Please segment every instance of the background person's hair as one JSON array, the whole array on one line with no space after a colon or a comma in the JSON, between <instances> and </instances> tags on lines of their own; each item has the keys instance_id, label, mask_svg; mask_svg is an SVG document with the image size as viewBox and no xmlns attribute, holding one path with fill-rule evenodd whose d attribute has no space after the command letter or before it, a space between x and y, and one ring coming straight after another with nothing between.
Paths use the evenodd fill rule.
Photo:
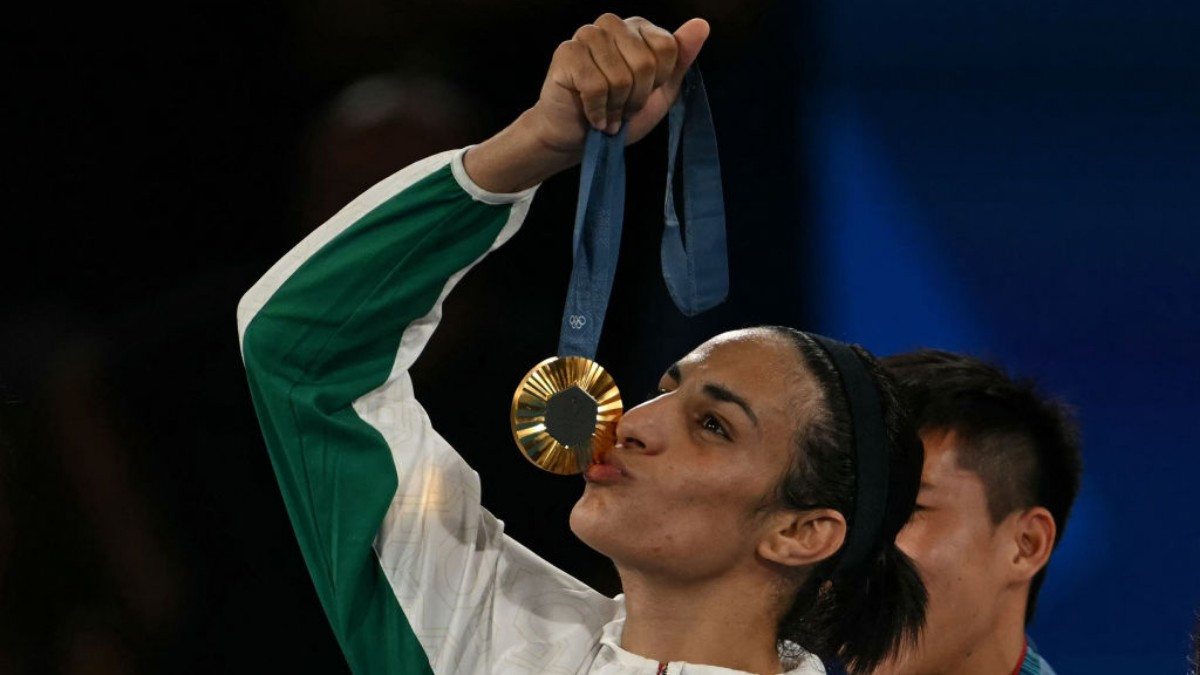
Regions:
<instances>
[{"instance_id":1,"label":"background person's hair","mask_svg":"<svg viewBox=\"0 0 1200 675\"><path fill-rule=\"evenodd\" d=\"M976 358L939 350L924 349L883 358L881 363L894 375L919 430L954 430L962 440L958 460L960 466L979 475L985 487L989 513L996 524L1015 511L1036 506L1047 508L1056 523L1055 548L1062 537L1074 501L1078 493L1082 468L1078 433L1068 407L1041 394L1031 379L1013 380L1002 369ZM1037 596L1046 574L1046 566L1031 581L1025 619L1027 625L1034 616Z\"/></svg>"},{"instance_id":2,"label":"background person's hair","mask_svg":"<svg viewBox=\"0 0 1200 675\"><path fill-rule=\"evenodd\" d=\"M799 588L777 631L781 646L793 643L827 661L837 656L851 672L868 672L905 643L915 644L924 623L927 592L910 559L894 545L896 536L912 514L924 459L921 443L896 395L893 381L866 350L854 344L852 348L878 390L887 440L889 475L884 518L865 563L852 569L841 565L841 552L815 566ZM791 509L833 508L847 518L848 531L854 527L856 482L855 441L847 396L835 366L823 348L805 333L785 327L768 327L772 331L791 339L817 383L822 401L812 407L804 426L797 431L793 461L778 489L778 506Z\"/></svg>"}]
</instances>

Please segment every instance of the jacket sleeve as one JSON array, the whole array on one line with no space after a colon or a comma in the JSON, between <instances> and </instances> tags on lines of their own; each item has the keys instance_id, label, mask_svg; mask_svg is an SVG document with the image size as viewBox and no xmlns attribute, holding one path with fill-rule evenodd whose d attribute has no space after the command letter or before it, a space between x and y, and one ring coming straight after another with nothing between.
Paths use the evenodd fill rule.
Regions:
<instances>
[{"instance_id":1,"label":"jacket sleeve","mask_svg":"<svg viewBox=\"0 0 1200 675\"><path fill-rule=\"evenodd\" d=\"M445 296L468 269L514 234L527 212L533 190L511 195L489 194L471 183L462 168L462 150L431 157L405 169L363 194L289 252L244 296L238 310L242 355L257 413L288 512L319 597L352 670L358 673L481 672L494 667L509 636L494 624L499 602L528 603L549 588L557 603L564 593L580 595L584 612L597 603L595 593L502 535L502 524L480 507L478 477L435 431L413 394L408 370L436 327ZM541 578L523 597L519 587L525 578ZM593 628L603 617L591 617L582 622ZM513 574L514 565L533 574Z\"/></svg>"}]
</instances>

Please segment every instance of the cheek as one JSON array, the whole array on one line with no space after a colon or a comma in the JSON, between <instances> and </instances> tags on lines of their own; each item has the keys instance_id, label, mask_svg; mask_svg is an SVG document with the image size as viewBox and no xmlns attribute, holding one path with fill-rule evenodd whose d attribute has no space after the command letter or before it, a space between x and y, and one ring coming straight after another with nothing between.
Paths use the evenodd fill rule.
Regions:
<instances>
[{"instance_id":1,"label":"cheek","mask_svg":"<svg viewBox=\"0 0 1200 675\"><path fill-rule=\"evenodd\" d=\"M698 460L685 463L669 463L664 459L653 475L644 475L633 483L615 488L587 488L573 509L570 518L571 529L581 540L599 550L633 547L652 555L694 555L699 551L708 551L720 556L745 547L744 540L753 533L749 523L765 489L756 478L726 466L712 466Z\"/></svg>"},{"instance_id":2,"label":"cheek","mask_svg":"<svg viewBox=\"0 0 1200 675\"><path fill-rule=\"evenodd\" d=\"M658 514L683 536L707 546L718 537L724 540L739 541L751 536L750 522L763 502L764 495L773 487L773 483L760 473L724 462L708 464L697 462L688 466L678 467L659 493L661 510Z\"/></svg>"},{"instance_id":3,"label":"cheek","mask_svg":"<svg viewBox=\"0 0 1200 675\"><path fill-rule=\"evenodd\" d=\"M681 507L696 508L708 508L725 513L731 506L742 505L744 511L750 503L758 503L770 485L764 472L734 457L715 452L696 457L686 462L673 462L660 483L663 495Z\"/></svg>"},{"instance_id":4,"label":"cheek","mask_svg":"<svg viewBox=\"0 0 1200 675\"><path fill-rule=\"evenodd\" d=\"M928 586L953 586L961 576L965 568L971 565L972 554L969 540L957 524L934 516L928 516L911 522L897 537L897 546L914 560Z\"/></svg>"}]
</instances>

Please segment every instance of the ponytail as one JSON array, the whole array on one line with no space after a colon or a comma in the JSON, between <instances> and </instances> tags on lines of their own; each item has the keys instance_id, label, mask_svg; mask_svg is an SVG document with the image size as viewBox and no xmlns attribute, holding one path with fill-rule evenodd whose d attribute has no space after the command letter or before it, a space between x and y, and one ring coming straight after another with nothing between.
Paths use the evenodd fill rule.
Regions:
<instances>
[{"instance_id":1,"label":"ponytail","mask_svg":"<svg viewBox=\"0 0 1200 675\"><path fill-rule=\"evenodd\" d=\"M831 587L839 594L842 608L838 615L837 634L844 636L838 655L849 671L855 673L872 671L881 661L905 647L915 647L924 621L927 596L925 588L910 558L892 544L877 556L859 578L840 580L835 578Z\"/></svg>"}]
</instances>

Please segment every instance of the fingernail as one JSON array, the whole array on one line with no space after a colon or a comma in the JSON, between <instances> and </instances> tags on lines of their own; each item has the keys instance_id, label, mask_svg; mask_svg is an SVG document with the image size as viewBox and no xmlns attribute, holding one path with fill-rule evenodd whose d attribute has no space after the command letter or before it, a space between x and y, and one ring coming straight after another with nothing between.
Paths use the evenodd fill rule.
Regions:
<instances>
[{"instance_id":1,"label":"fingernail","mask_svg":"<svg viewBox=\"0 0 1200 675\"><path fill-rule=\"evenodd\" d=\"M614 135L620 130L621 126L621 120L616 120L606 125L605 132L609 135Z\"/></svg>"},{"instance_id":2,"label":"fingernail","mask_svg":"<svg viewBox=\"0 0 1200 675\"><path fill-rule=\"evenodd\" d=\"M594 127L599 131L604 131L608 125L607 119L602 119L600 122L595 124Z\"/></svg>"}]
</instances>

